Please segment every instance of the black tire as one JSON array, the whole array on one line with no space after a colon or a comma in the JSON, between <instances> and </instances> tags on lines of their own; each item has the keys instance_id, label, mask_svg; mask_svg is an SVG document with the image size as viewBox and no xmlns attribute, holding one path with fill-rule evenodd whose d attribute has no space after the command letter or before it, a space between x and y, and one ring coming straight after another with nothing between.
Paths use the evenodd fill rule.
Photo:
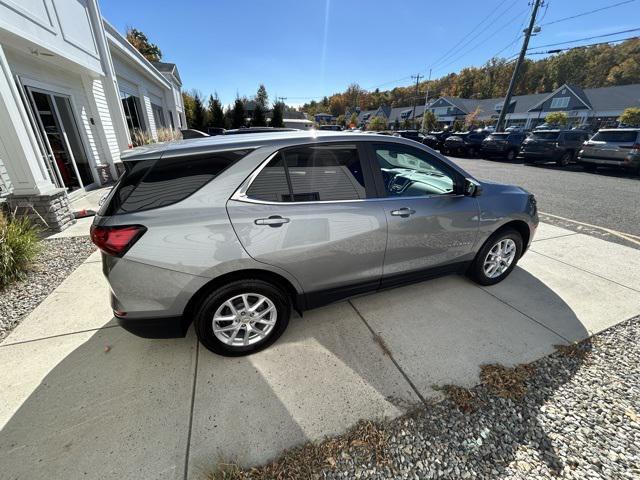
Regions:
<instances>
[{"instance_id":1,"label":"black tire","mask_svg":"<svg viewBox=\"0 0 640 480\"><path fill-rule=\"evenodd\" d=\"M523 240L521 234L517 231L510 228L506 228L495 233L486 241L477 254L467 272L468 276L477 283L485 286L497 284L506 278L515 267L523 252ZM513 240L516 246L516 251L514 259L507 269L501 275L492 278L487 275L484 270L484 262L490 251L498 242L507 239Z\"/></svg>"},{"instance_id":2,"label":"black tire","mask_svg":"<svg viewBox=\"0 0 640 480\"><path fill-rule=\"evenodd\" d=\"M592 164L587 163L583 163L582 165L581 163L582 168L585 172L589 172L591 173L596 172L597 168L597 166Z\"/></svg>"},{"instance_id":3,"label":"black tire","mask_svg":"<svg viewBox=\"0 0 640 480\"><path fill-rule=\"evenodd\" d=\"M507 152L507 156L506 157L507 161L511 162L515 161L515 160L517 156L517 151L512 149Z\"/></svg>"},{"instance_id":4,"label":"black tire","mask_svg":"<svg viewBox=\"0 0 640 480\"><path fill-rule=\"evenodd\" d=\"M563 167L567 167L571 162L573 158L573 154L570 152L565 152L556 162L558 166Z\"/></svg>"},{"instance_id":5,"label":"black tire","mask_svg":"<svg viewBox=\"0 0 640 480\"><path fill-rule=\"evenodd\" d=\"M246 279L232 282L211 292L201 301L194 317L194 324L197 337L203 346L214 353L225 356L242 356L257 352L271 345L280 337L287 327L291 313L291 299L281 288L262 280L254 279ZM229 345L217 338L213 331L212 321L217 309L225 302L235 296L247 293L265 295L274 305L277 313L275 324L268 335L263 339L246 346L235 346Z\"/></svg>"}]
</instances>

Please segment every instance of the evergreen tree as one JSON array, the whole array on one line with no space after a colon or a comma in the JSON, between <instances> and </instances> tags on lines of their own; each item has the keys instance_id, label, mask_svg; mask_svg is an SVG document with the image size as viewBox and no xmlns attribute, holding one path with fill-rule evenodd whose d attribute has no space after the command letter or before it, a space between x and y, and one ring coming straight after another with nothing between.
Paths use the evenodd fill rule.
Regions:
<instances>
[{"instance_id":1,"label":"evergreen tree","mask_svg":"<svg viewBox=\"0 0 640 480\"><path fill-rule=\"evenodd\" d=\"M234 103L234 107L233 107L231 116L232 124L232 128L240 128L245 126L246 115L243 101L238 96Z\"/></svg>"},{"instance_id":2,"label":"evergreen tree","mask_svg":"<svg viewBox=\"0 0 640 480\"><path fill-rule=\"evenodd\" d=\"M156 44L150 43L146 35L141 31L131 27L127 27L126 36L127 41L143 55L148 61L160 61L162 57L162 53L160 49Z\"/></svg>"},{"instance_id":3,"label":"evergreen tree","mask_svg":"<svg viewBox=\"0 0 640 480\"><path fill-rule=\"evenodd\" d=\"M206 114L201 97L199 92L195 91L193 98L193 116L192 125L189 125L189 127L202 131L206 131Z\"/></svg>"},{"instance_id":4,"label":"evergreen tree","mask_svg":"<svg viewBox=\"0 0 640 480\"><path fill-rule=\"evenodd\" d=\"M265 111L262 105L256 102L254 110L252 115L251 126L267 126Z\"/></svg>"},{"instance_id":5,"label":"evergreen tree","mask_svg":"<svg viewBox=\"0 0 640 480\"><path fill-rule=\"evenodd\" d=\"M268 95L265 86L262 84L259 85L255 99L256 103L260 105L262 108L263 114L268 108Z\"/></svg>"},{"instance_id":6,"label":"evergreen tree","mask_svg":"<svg viewBox=\"0 0 640 480\"><path fill-rule=\"evenodd\" d=\"M208 126L216 128L225 128L224 114L218 96L216 92L215 97L210 95L209 99L208 110Z\"/></svg>"},{"instance_id":7,"label":"evergreen tree","mask_svg":"<svg viewBox=\"0 0 640 480\"><path fill-rule=\"evenodd\" d=\"M272 117L271 123L271 127L280 128L284 127L283 117L284 107L284 103L279 102L274 104Z\"/></svg>"}]
</instances>

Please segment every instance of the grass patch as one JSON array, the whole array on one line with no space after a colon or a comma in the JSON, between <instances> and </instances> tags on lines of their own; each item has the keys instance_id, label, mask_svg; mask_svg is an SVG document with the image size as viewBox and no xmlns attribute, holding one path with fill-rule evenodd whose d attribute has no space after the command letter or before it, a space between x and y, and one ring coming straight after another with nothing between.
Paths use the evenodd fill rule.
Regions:
<instances>
[{"instance_id":1,"label":"grass patch","mask_svg":"<svg viewBox=\"0 0 640 480\"><path fill-rule=\"evenodd\" d=\"M24 278L29 266L40 250L40 244L37 227L32 224L28 218L20 218L13 215L8 217L0 210L0 290L10 283Z\"/></svg>"},{"instance_id":2,"label":"grass patch","mask_svg":"<svg viewBox=\"0 0 640 480\"><path fill-rule=\"evenodd\" d=\"M480 381L486 385L491 393L497 396L514 400L520 400L527 394L526 381L535 374L535 367L530 364L522 364L511 368L498 364L486 364L481 366Z\"/></svg>"},{"instance_id":3,"label":"grass patch","mask_svg":"<svg viewBox=\"0 0 640 480\"><path fill-rule=\"evenodd\" d=\"M206 476L207 480L246 480L250 479L265 480L291 480L321 478L320 473L325 469L333 470L337 466L339 459L348 456L356 459L360 462L372 462L378 465L384 465L387 461L386 450L388 442L388 435L383 425L369 421L360 421L353 428L343 435L327 439L318 443L312 442L287 450L275 460L263 466L249 469L242 469L233 463L220 463L215 471Z\"/></svg>"}]
</instances>

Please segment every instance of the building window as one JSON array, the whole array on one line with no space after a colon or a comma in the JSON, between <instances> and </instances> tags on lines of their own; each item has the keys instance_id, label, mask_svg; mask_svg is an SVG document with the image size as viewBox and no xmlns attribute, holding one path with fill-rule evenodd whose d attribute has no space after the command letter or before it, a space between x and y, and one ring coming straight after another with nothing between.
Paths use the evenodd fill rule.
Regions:
<instances>
[{"instance_id":1,"label":"building window","mask_svg":"<svg viewBox=\"0 0 640 480\"><path fill-rule=\"evenodd\" d=\"M567 108L569 104L570 98L571 97L557 97L552 99L551 106L552 109L556 109Z\"/></svg>"},{"instance_id":2,"label":"building window","mask_svg":"<svg viewBox=\"0 0 640 480\"><path fill-rule=\"evenodd\" d=\"M434 114L437 116L446 116L449 112L449 108L447 107L437 107L432 109Z\"/></svg>"},{"instance_id":3,"label":"building window","mask_svg":"<svg viewBox=\"0 0 640 480\"><path fill-rule=\"evenodd\" d=\"M156 126L156 128L166 128L166 123L163 110L159 105L151 103L153 104L151 104L155 122Z\"/></svg>"},{"instance_id":4,"label":"building window","mask_svg":"<svg viewBox=\"0 0 640 480\"><path fill-rule=\"evenodd\" d=\"M169 115L170 126L172 130L175 130L175 126L173 116L171 111L170 110L168 111Z\"/></svg>"},{"instance_id":5,"label":"building window","mask_svg":"<svg viewBox=\"0 0 640 480\"><path fill-rule=\"evenodd\" d=\"M140 101L138 97L129 94L120 90L120 94L126 120L130 131L139 130L145 130L145 125L141 113Z\"/></svg>"}]
</instances>

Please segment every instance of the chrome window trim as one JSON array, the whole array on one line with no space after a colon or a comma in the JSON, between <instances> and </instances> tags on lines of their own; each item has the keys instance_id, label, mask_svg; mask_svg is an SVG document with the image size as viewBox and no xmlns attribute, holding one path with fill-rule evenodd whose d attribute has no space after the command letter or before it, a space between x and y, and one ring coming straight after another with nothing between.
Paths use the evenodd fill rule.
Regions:
<instances>
[{"instance_id":1,"label":"chrome window trim","mask_svg":"<svg viewBox=\"0 0 640 480\"><path fill-rule=\"evenodd\" d=\"M464 195L453 193L449 194L403 197L381 197L360 199L342 200L306 201L284 202L275 202L256 199L249 197L246 193L255 179L275 156L279 154L281 150L277 150L268 156L240 186L229 199L246 203L268 205L302 205L323 204L350 203L374 201L400 200L421 199L448 197L464 197Z\"/></svg>"}]
</instances>

